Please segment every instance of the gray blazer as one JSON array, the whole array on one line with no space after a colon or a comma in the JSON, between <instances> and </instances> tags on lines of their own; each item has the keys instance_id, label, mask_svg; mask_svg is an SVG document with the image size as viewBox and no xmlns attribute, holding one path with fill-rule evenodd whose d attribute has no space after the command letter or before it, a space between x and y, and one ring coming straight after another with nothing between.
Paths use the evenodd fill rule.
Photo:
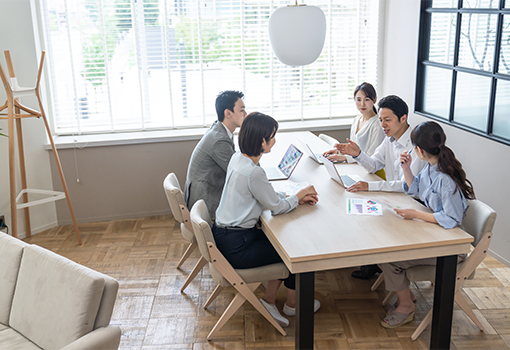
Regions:
<instances>
[{"instance_id":1,"label":"gray blazer","mask_svg":"<svg viewBox=\"0 0 510 350\"><path fill-rule=\"evenodd\" d=\"M194 203L200 199L204 200L208 208L211 218L215 220L215 213L219 203L225 181L226 172L230 159L235 152L234 142L230 138L225 127L221 122L217 120L212 125L199 142L192 153L187 173L187 177L184 191L185 201L187 206L190 210Z\"/></svg>"}]
</instances>

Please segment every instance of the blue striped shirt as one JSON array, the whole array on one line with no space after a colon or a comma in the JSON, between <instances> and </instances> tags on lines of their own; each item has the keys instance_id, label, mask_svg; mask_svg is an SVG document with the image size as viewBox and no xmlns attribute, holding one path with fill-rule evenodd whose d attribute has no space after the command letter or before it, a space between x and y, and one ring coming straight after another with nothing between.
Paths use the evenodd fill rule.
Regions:
<instances>
[{"instance_id":1,"label":"blue striped shirt","mask_svg":"<svg viewBox=\"0 0 510 350\"><path fill-rule=\"evenodd\" d=\"M409 195L419 197L425 204L429 208L434 211L434 216L439 225L447 229L454 228L462 225L462 221L468 208L468 203L461 190L450 176L439 171L437 164L431 166L428 162L421 172L414 179L410 187L404 181L403 189Z\"/></svg>"}]
</instances>

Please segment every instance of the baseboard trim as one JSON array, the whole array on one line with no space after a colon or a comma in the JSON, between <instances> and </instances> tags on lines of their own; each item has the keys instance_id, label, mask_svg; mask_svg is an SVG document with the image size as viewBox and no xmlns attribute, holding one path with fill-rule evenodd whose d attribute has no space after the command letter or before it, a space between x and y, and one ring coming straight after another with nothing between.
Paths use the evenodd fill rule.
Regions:
<instances>
[{"instance_id":1,"label":"baseboard trim","mask_svg":"<svg viewBox=\"0 0 510 350\"><path fill-rule=\"evenodd\" d=\"M510 261L506 259L500 255L494 252L493 250L489 249L488 251L489 255L495 258L495 259L509 267L510 267Z\"/></svg>"},{"instance_id":2,"label":"baseboard trim","mask_svg":"<svg viewBox=\"0 0 510 350\"><path fill-rule=\"evenodd\" d=\"M85 218L81 218L77 219L79 225L81 223L86 223L107 221L129 219L133 219L151 216L166 215L171 214L171 210L160 210L162 211L143 212L123 214L111 215L101 216L97 216ZM67 225L72 224L72 219L71 218L64 220L59 220L59 225Z\"/></svg>"},{"instance_id":3,"label":"baseboard trim","mask_svg":"<svg viewBox=\"0 0 510 350\"><path fill-rule=\"evenodd\" d=\"M32 236L36 234L55 227L58 226L58 222L54 221L54 222L43 225L32 229L31 232ZM26 232L18 232L18 237L19 239L23 239L26 238ZM10 231L9 234L11 234Z\"/></svg>"}]
</instances>

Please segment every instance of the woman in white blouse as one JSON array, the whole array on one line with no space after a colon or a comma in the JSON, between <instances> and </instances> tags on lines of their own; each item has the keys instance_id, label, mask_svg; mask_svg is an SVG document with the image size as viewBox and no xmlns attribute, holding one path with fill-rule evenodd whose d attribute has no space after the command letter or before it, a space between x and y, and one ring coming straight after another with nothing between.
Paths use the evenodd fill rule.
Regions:
<instances>
[{"instance_id":1,"label":"woman in white blouse","mask_svg":"<svg viewBox=\"0 0 510 350\"><path fill-rule=\"evenodd\" d=\"M301 190L294 195L288 196L284 193L275 191L269 182L265 172L259 165L259 161L263 153L269 153L275 142L275 135L279 124L271 117L258 112L253 112L247 116L242 125L239 136L239 144L240 152L236 152L232 157L227 168L226 178L219 205L216 212L216 220L212 229L217 247L233 267L237 269L252 268L282 262L281 258L263 232L258 224L261 213L264 209L268 209L275 215L289 212L300 204L314 204L318 201L317 193L312 185ZM295 276L291 274L286 280L277 280L269 281L264 297L260 299L262 303L278 322L284 327L289 325L289 321L280 314L275 304L276 294L283 281L287 289L287 300L282 311L289 316L295 315ZM315 312L321 306L317 299L315 305Z\"/></svg>"},{"instance_id":2,"label":"woman in white blouse","mask_svg":"<svg viewBox=\"0 0 510 350\"><path fill-rule=\"evenodd\" d=\"M375 88L369 83L365 82L355 88L354 93L354 99L359 113L351 125L350 138L359 145L360 149L370 156L374 153L375 149L381 144L385 136L378 119L375 105L377 98ZM356 161L350 156L341 154L336 148L323 154L332 161L345 161L352 163ZM385 180L384 170L382 169L375 173Z\"/></svg>"}]
</instances>

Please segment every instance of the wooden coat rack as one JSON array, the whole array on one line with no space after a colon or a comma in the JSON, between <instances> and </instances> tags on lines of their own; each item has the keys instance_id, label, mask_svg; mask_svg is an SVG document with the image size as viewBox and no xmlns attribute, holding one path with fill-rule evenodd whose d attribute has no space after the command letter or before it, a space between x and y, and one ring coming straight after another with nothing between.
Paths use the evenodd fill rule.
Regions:
<instances>
[{"instance_id":1,"label":"wooden coat rack","mask_svg":"<svg viewBox=\"0 0 510 350\"><path fill-rule=\"evenodd\" d=\"M4 52L9 73L9 79L6 75L0 62L0 74L7 96L7 100L3 106L0 106L0 112L7 109L8 113L0 113L0 120L1 119L8 119L9 153L10 206L11 210L11 231L13 237L17 237L17 209L24 209L25 226L27 238L31 236L31 229L29 211L29 207L66 198L79 245L82 244L81 236L79 232L59 157L53 139L41 100L39 90L45 54L45 51L42 51L36 84L36 86L27 88L19 86L14 71L9 50ZM49 138L59 173L64 190L64 192L31 189L27 188L21 119L32 117L42 118ZM15 148L14 137L15 139L14 126L14 122L16 122L16 130L22 190L17 196L16 194ZM21 97L35 95L38 101L40 112L22 105L19 99ZM28 193L34 193L48 195L49 197L40 200L28 201ZM23 202L21 205L17 202L22 198ZM27 113L22 115L21 111Z\"/></svg>"}]
</instances>

